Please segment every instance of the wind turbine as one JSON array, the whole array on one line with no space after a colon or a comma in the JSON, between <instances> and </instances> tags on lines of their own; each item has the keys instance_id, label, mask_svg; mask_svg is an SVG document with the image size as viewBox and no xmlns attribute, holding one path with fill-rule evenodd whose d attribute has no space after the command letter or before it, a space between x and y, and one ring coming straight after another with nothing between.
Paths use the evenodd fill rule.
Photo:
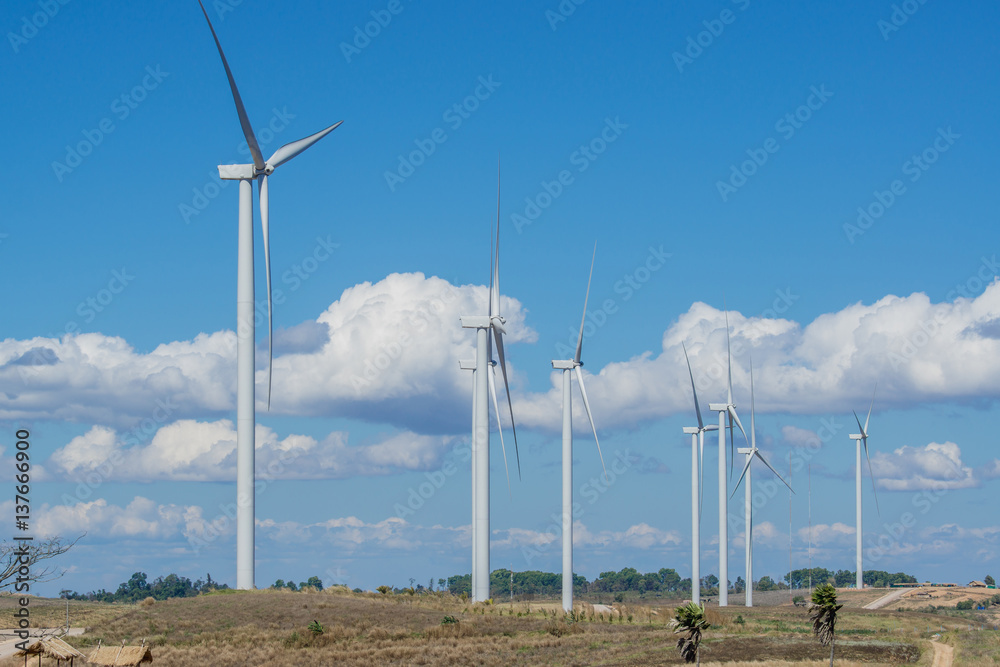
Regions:
<instances>
[{"instance_id":1,"label":"wind turbine","mask_svg":"<svg viewBox=\"0 0 1000 667\"><path fill-rule=\"evenodd\" d=\"M269 410L271 389L271 374L273 357L271 284L269 250L269 220L268 177L276 168L295 157L338 127L340 121L314 134L280 147L268 160L264 160L229 65L203 3L198 0L207 21L224 67L236 107L241 127L253 160L252 164L218 166L221 179L239 181L237 327L237 589L254 589L254 546L255 512L254 504L255 452L254 434L255 422L254 361L255 353L253 224L252 181L258 180L264 250L267 291L269 360L267 405Z\"/></svg>"},{"instance_id":2,"label":"wind turbine","mask_svg":"<svg viewBox=\"0 0 1000 667\"><path fill-rule=\"evenodd\" d=\"M746 433L741 424L733 402L732 388L731 351L728 316L728 311L726 311L728 386L727 402L723 404L709 403L710 411L719 413L718 475L719 487L719 567L720 571L719 598L719 606L728 606L728 498L727 489L725 440L726 418L728 417L730 436L730 450L732 450L734 437L733 425L738 426L746 439ZM730 452L731 461L735 458Z\"/></svg>"},{"instance_id":3,"label":"wind turbine","mask_svg":"<svg viewBox=\"0 0 1000 667\"><path fill-rule=\"evenodd\" d=\"M573 528L572 447L573 443L572 422L572 409L571 372L575 372L579 385L585 409L593 430L598 451L603 468L604 462L584 383L583 375L580 369L583 365L581 358L584 329L594 262L596 258L596 242L594 251L576 350L574 358L569 360L555 360L551 361L553 369L562 370L562 569L562 605L565 612L571 612L573 608Z\"/></svg>"},{"instance_id":4,"label":"wind turbine","mask_svg":"<svg viewBox=\"0 0 1000 667\"><path fill-rule=\"evenodd\" d=\"M745 521L746 525L745 534L746 591L745 604L748 608L753 606L752 595L753 591L752 546L752 508L751 463L756 456L772 473L794 493L791 487L767 461L756 446L755 439L755 417L753 383L752 358L750 365L751 399L751 443L749 448L738 448L738 453L746 455L746 462L741 475L733 491L734 496L745 476L746 481L745 490Z\"/></svg>"},{"instance_id":5,"label":"wind turbine","mask_svg":"<svg viewBox=\"0 0 1000 667\"><path fill-rule=\"evenodd\" d=\"M686 346L682 344L691 382L695 410L698 422L698 427L683 427L683 433L692 435L692 490L691 494L692 504L692 601L696 604L700 604L700 534L701 500L703 492L703 480L700 479L703 473L704 432L719 429L716 425L705 425L702 418L689 357L686 351Z\"/></svg>"},{"instance_id":6,"label":"wind turbine","mask_svg":"<svg viewBox=\"0 0 1000 667\"><path fill-rule=\"evenodd\" d=\"M495 372L493 367L492 352L494 342L504 382L518 463L518 472L520 476L519 460L503 343L505 319L500 313L499 268L499 176L498 172L497 226L494 249L491 253L491 272L489 294L488 316L461 316L462 327L477 329L477 354L474 374L475 382L473 397L475 409L473 422L474 436L473 450L474 474L473 509L474 517L472 529L474 558L472 576L475 583L473 590L473 602L481 602L490 598L489 540L490 532L489 494L490 490L489 469L489 397L493 397L499 428L500 424L499 406L496 399ZM506 468L506 457L504 449L504 460Z\"/></svg>"},{"instance_id":7,"label":"wind turbine","mask_svg":"<svg viewBox=\"0 0 1000 667\"><path fill-rule=\"evenodd\" d=\"M856 585L857 589L863 588L862 535L862 495L861 488L862 482L861 463L861 450L863 445L869 469L877 511L880 516L880 510L878 509L877 494L867 446L868 428L877 386L877 382L867 416L863 427L855 411L854 415L861 431L859 434L850 434L850 438L856 441L856 577Z\"/></svg>"}]
</instances>

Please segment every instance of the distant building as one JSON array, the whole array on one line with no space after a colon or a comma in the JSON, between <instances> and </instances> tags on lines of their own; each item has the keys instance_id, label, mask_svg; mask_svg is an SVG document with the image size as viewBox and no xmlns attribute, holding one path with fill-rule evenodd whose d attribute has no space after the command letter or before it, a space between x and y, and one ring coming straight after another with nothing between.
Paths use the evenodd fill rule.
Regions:
<instances>
[{"instance_id":1,"label":"distant building","mask_svg":"<svg viewBox=\"0 0 1000 667\"><path fill-rule=\"evenodd\" d=\"M987 587L985 583L985 582L977 580L969 582L968 587L982 588L986 588Z\"/></svg>"}]
</instances>

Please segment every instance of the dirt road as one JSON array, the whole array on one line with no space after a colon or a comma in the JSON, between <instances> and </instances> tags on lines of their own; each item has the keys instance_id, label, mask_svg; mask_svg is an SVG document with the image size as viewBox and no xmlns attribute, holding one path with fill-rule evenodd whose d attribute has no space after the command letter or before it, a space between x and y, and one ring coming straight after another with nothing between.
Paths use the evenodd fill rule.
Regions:
<instances>
[{"instance_id":1,"label":"dirt road","mask_svg":"<svg viewBox=\"0 0 1000 667\"><path fill-rule=\"evenodd\" d=\"M905 588L901 588L895 590L865 606L864 609L873 610L881 608L897 600L912 589Z\"/></svg>"},{"instance_id":2,"label":"dirt road","mask_svg":"<svg viewBox=\"0 0 1000 667\"><path fill-rule=\"evenodd\" d=\"M934 655L932 667L952 667L953 661L953 647L941 643L936 639L932 639L932 644L934 651Z\"/></svg>"}]
</instances>

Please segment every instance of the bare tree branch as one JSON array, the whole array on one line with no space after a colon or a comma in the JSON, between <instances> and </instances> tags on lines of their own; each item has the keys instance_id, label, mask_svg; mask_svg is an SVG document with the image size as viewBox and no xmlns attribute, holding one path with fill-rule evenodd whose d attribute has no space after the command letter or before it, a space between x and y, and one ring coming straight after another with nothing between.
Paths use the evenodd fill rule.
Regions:
<instances>
[{"instance_id":1,"label":"bare tree branch","mask_svg":"<svg viewBox=\"0 0 1000 667\"><path fill-rule=\"evenodd\" d=\"M29 571L28 577L21 580L33 583L42 583L54 580L66 574L64 570L47 563L39 569L38 564L67 552L83 538L86 533L69 542L58 536L35 542L0 542L0 591L16 584L20 569L27 564Z\"/></svg>"}]
</instances>

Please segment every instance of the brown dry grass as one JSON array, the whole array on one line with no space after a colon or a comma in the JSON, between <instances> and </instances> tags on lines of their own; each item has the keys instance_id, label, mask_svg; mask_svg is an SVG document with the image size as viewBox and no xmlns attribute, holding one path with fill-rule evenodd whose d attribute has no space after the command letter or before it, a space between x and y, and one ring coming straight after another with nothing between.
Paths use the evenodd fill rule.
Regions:
<instances>
[{"instance_id":1,"label":"brown dry grass","mask_svg":"<svg viewBox=\"0 0 1000 667\"><path fill-rule=\"evenodd\" d=\"M86 653L101 639L105 645L122 642L151 644L157 666L186 667L205 664L206 655L217 666L272 665L277 667L332 664L358 666L393 664L442 665L523 665L554 664L654 665L681 664L669 626L673 605L616 604L612 613L598 613L591 604L578 604L573 620L562 615L558 602L468 605L450 596L405 596L351 593L343 591L306 594L283 591L234 592L159 602L149 606L104 605L89 611L96 621L85 636L69 640ZM812 638L804 610L787 607L741 608L708 609L712 629L707 633L702 660L734 665L749 659L788 660L799 666L823 660L828 651ZM843 611L839 623L838 658L870 664L895 663L916 657L918 639L910 634L890 633L884 612ZM324 634L314 636L306 626L315 619L325 626ZM459 623L442 625L445 615L453 616ZM14 666L18 661L4 661L0 667Z\"/></svg>"}]
</instances>

